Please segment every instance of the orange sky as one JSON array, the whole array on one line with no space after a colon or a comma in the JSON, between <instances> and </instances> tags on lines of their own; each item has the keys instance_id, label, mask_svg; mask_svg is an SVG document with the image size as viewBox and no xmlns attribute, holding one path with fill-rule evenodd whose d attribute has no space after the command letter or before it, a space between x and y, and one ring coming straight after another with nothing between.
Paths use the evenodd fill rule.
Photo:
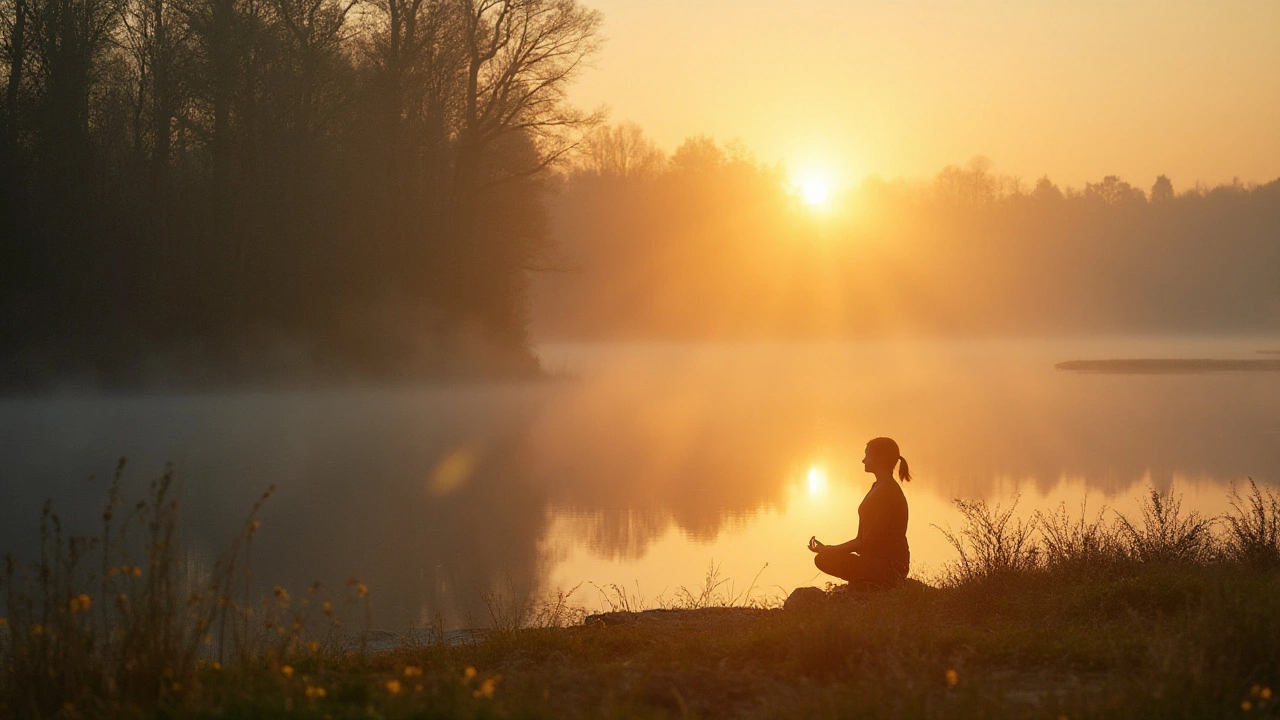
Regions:
<instances>
[{"instance_id":1,"label":"orange sky","mask_svg":"<svg viewBox=\"0 0 1280 720\"><path fill-rule=\"evenodd\" d=\"M793 168L822 166L850 184L867 175L922 177L979 154L989 156L995 170L1034 179L1047 172L1057 183L1075 185L1115 173L1145 188L1158 173L1169 174L1179 190L1196 182L1267 181L1280 177L1280 0L583 0L604 12L605 49L574 90L574 101L585 106L607 105L612 121L635 120L668 151L687 136L705 132L719 139L740 138L765 161L784 160Z\"/></svg>"}]
</instances>

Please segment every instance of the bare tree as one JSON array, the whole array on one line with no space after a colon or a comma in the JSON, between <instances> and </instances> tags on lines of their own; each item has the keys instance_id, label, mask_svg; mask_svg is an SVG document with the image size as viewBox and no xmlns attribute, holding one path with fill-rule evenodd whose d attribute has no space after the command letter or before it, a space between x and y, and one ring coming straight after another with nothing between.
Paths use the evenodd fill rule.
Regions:
<instances>
[{"instance_id":1,"label":"bare tree","mask_svg":"<svg viewBox=\"0 0 1280 720\"><path fill-rule=\"evenodd\" d=\"M456 175L457 190L465 194L474 190L477 182L492 182L501 178L479 179L477 173L485 152L508 134L526 134L534 140L539 151L535 162L521 172L530 175L557 161L577 143L577 133L597 123L601 115L582 112L566 104L567 87L599 49L600 13L580 6L575 0L460 0L469 6L464 28L468 56L464 113Z\"/></svg>"},{"instance_id":2,"label":"bare tree","mask_svg":"<svg viewBox=\"0 0 1280 720\"><path fill-rule=\"evenodd\" d=\"M644 135L642 128L637 123L628 123L598 126L587 133L581 147L581 169L600 175L619 178L650 177L661 172L667 159L659 147Z\"/></svg>"},{"instance_id":3,"label":"bare tree","mask_svg":"<svg viewBox=\"0 0 1280 720\"><path fill-rule=\"evenodd\" d=\"M567 104L567 88L600 48L600 14L571 0L455 0L464 8L463 29L466 50L465 87L454 169L451 217L443 261L446 297L467 297L466 288L483 287L486 291L469 295L479 303L458 308L460 316L476 315L481 324L514 340L523 333L522 298L526 272L539 252L539 234L503 232L500 225L476 225L481 203L502 185L534 177L573 150L582 132L600 122L600 114L580 111ZM503 190L504 201L528 206L528 201L513 198L529 194Z\"/></svg>"}]
</instances>

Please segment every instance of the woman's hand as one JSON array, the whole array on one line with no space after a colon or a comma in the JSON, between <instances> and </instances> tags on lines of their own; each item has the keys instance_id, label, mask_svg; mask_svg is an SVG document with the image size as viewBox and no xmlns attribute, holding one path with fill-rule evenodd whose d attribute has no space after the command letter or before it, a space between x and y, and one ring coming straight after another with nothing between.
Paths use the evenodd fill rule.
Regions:
<instances>
[{"instance_id":1,"label":"woman's hand","mask_svg":"<svg viewBox=\"0 0 1280 720\"><path fill-rule=\"evenodd\" d=\"M817 554L828 547L816 539L816 536L811 536L808 545L808 549Z\"/></svg>"}]
</instances>

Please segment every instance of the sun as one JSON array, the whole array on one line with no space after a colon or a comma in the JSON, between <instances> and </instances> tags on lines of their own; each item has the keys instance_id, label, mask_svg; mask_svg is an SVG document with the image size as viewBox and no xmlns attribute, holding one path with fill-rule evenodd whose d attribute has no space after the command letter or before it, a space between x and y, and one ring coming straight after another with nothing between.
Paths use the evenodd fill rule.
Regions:
<instances>
[{"instance_id":1,"label":"sun","mask_svg":"<svg viewBox=\"0 0 1280 720\"><path fill-rule=\"evenodd\" d=\"M825 212L831 209L834 192L833 175L824 168L809 167L792 174L791 181L792 192L798 197L809 210L816 212Z\"/></svg>"},{"instance_id":2,"label":"sun","mask_svg":"<svg viewBox=\"0 0 1280 720\"><path fill-rule=\"evenodd\" d=\"M817 208L823 207L828 203L831 193L830 185L824 178L812 177L803 181L801 187L801 194L804 200L810 207Z\"/></svg>"}]
</instances>

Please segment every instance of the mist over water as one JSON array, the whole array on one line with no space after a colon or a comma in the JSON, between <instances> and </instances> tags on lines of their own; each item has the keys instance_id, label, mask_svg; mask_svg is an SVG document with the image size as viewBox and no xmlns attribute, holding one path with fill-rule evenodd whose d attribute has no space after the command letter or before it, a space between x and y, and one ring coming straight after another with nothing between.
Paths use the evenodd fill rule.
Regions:
<instances>
[{"instance_id":1,"label":"mist over water","mask_svg":"<svg viewBox=\"0 0 1280 720\"><path fill-rule=\"evenodd\" d=\"M1094 339L1081 340L694 345L678 344L544 345L542 362L564 378L549 382L404 386L319 392L44 397L0 401L0 549L29 555L35 548L40 505L49 497L77 530L94 531L114 461L128 456L127 486L137 493L171 461L180 479L186 537L201 557L213 557L225 546L262 490L276 484L255 543L253 573L260 584L302 587L317 579L335 587L356 576L371 587L374 627L396 628L423 624L438 615L452 627L486 623L483 592L546 592L586 583L573 598L594 609L602 603L594 585L624 584L652 602L682 585L697 585L713 560L740 590L752 583L765 595L820 581L804 544L812 533L833 544L856 534L856 507L871 481L860 465L864 441L881 434L897 438L917 480L907 485L914 574L926 573L952 558L934 525L955 521L948 502L955 497L1006 501L1019 492L1023 513L1064 502L1075 512L1083 499L1125 510L1148 483L1186 492L1186 507L1215 515L1225 509L1227 486L1248 478L1280 485L1280 376L1272 372L1175 375L1081 375L1054 370L1054 362L1079 358L1160 357L1258 358L1258 351L1280 349L1276 339Z\"/></svg>"}]
</instances>

